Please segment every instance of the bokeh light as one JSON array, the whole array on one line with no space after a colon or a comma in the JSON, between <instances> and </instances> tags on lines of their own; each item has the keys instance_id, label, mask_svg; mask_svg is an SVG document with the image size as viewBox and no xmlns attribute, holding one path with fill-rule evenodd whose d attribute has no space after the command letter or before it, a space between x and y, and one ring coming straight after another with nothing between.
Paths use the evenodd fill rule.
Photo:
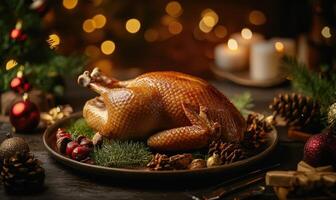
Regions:
<instances>
[{"instance_id":1,"label":"bokeh light","mask_svg":"<svg viewBox=\"0 0 336 200\"><path fill-rule=\"evenodd\" d=\"M228 48L231 50L237 50L238 48L238 44L236 40L231 38L231 39L228 40Z\"/></svg>"},{"instance_id":2,"label":"bokeh light","mask_svg":"<svg viewBox=\"0 0 336 200\"><path fill-rule=\"evenodd\" d=\"M12 59L11 58L8 62L7 60L6 66L6 70L9 70L16 66L18 64L16 60Z\"/></svg>"},{"instance_id":3,"label":"bokeh light","mask_svg":"<svg viewBox=\"0 0 336 200\"><path fill-rule=\"evenodd\" d=\"M78 2L78 0L63 0L63 6L67 9L71 9L75 8Z\"/></svg>"},{"instance_id":4,"label":"bokeh light","mask_svg":"<svg viewBox=\"0 0 336 200\"><path fill-rule=\"evenodd\" d=\"M168 26L168 29L170 33L176 35L182 32L183 28L182 24L176 21L171 22Z\"/></svg>"},{"instance_id":5,"label":"bokeh light","mask_svg":"<svg viewBox=\"0 0 336 200\"><path fill-rule=\"evenodd\" d=\"M127 20L126 24L125 26L127 31L131 33L135 33L139 31L141 26L141 24L139 20L134 18Z\"/></svg>"},{"instance_id":6,"label":"bokeh light","mask_svg":"<svg viewBox=\"0 0 336 200\"><path fill-rule=\"evenodd\" d=\"M323 27L323 29L321 31L321 35L325 38L330 38L332 36L331 33L330 28L327 26Z\"/></svg>"},{"instance_id":7,"label":"bokeh light","mask_svg":"<svg viewBox=\"0 0 336 200\"><path fill-rule=\"evenodd\" d=\"M281 52L285 51L284 50L284 46L282 42L275 42L275 47L276 51Z\"/></svg>"},{"instance_id":8,"label":"bokeh light","mask_svg":"<svg viewBox=\"0 0 336 200\"><path fill-rule=\"evenodd\" d=\"M95 28L103 28L105 26L106 22L106 18L105 16L101 14L99 14L95 15L92 19L95 23Z\"/></svg>"},{"instance_id":9,"label":"bokeh light","mask_svg":"<svg viewBox=\"0 0 336 200\"><path fill-rule=\"evenodd\" d=\"M83 22L83 26L82 27L85 32L90 33L94 31L96 26L95 21L91 19L88 19Z\"/></svg>"},{"instance_id":10,"label":"bokeh light","mask_svg":"<svg viewBox=\"0 0 336 200\"><path fill-rule=\"evenodd\" d=\"M110 40L108 40L104 41L101 45L101 50L104 54L108 55L112 54L115 50L115 44L114 42Z\"/></svg>"},{"instance_id":11,"label":"bokeh light","mask_svg":"<svg viewBox=\"0 0 336 200\"><path fill-rule=\"evenodd\" d=\"M61 42L60 37L56 34L51 34L48 39L47 42L48 43L50 48L53 49L57 47L60 43Z\"/></svg>"},{"instance_id":12,"label":"bokeh light","mask_svg":"<svg viewBox=\"0 0 336 200\"><path fill-rule=\"evenodd\" d=\"M159 36L158 30L157 32L155 29L149 29L145 31L144 36L145 40L149 42L153 42L157 40Z\"/></svg>"},{"instance_id":13,"label":"bokeh light","mask_svg":"<svg viewBox=\"0 0 336 200\"><path fill-rule=\"evenodd\" d=\"M178 17L182 14L183 10L182 7L179 2L175 1L172 1L170 2L166 5L165 10L167 13L169 15L173 17Z\"/></svg>"},{"instance_id":14,"label":"bokeh light","mask_svg":"<svg viewBox=\"0 0 336 200\"><path fill-rule=\"evenodd\" d=\"M262 12L258 10L254 10L250 12L249 16L249 20L251 24L256 25L262 25L266 23L266 17L263 12Z\"/></svg>"},{"instance_id":15,"label":"bokeh light","mask_svg":"<svg viewBox=\"0 0 336 200\"><path fill-rule=\"evenodd\" d=\"M201 14L201 16L202 18L207 17L211 17L212 19L213 21L214 19L214 24L213 26L218 23L218 20L219 18L216 12L213 10L209 8L208 8L204 10L203 10Z\"/></svg>"},{"instance_id":16,"label":"bokeh light","mask_svg":"<svg viewBox=\"0 0 336 200\"><path fill-rule=\"evenodd\" d=\"M207 33L209 33L212 29L212 27L207 26L202 19L199 23L199 28L202 32Z\"/></svg>"},{"instance_id":17,"label":"bokeh light","mask_svg":"<svg viewBox=\"0 0 336 200\"><path fill-rule=\"evenodd\" d=\"M244 39L248 40L252 38L252 34L253 35L251 30L247 28L243 28L245 29L242 29L241 34Z\"/></svg>"}]
</instances>

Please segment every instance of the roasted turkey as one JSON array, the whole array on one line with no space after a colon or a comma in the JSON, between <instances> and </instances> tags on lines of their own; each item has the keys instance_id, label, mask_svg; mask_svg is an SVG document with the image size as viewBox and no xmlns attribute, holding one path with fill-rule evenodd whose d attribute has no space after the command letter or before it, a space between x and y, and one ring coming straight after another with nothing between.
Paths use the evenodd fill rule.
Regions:
<instances>
[{"instance_id":1,"label":"roasted turkey","mask_svg":"<svg viewBox=\"0 0 336 200\"><path fill-rule=\"evenodd\" d=\"M245 127L245 121L241 114L227 98L214 87L204 80L186 74L175 72L153 72L144 74L130 80L124 81L119 81L105 76L96 68L90 73L86 70L78 79L78 83L83 86L87 87L98 93L100 96L87 101L83 109L83 115L89 126L96 130L98 135L111 139L131 140L135 139L147 139L147 143L150 148L160 151L173 151L198 149L206 146L211 139L220 137L225 140L230 141L241 141Z\"/></svg>"}]
</instances>

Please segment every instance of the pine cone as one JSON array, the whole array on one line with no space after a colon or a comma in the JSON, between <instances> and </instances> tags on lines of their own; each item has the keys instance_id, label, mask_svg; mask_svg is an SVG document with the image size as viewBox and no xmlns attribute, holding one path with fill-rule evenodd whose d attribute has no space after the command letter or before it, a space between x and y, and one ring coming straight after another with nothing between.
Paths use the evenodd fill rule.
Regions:
<instances>
[{"instance_id":1,"label":"pine cone","mask_svg":"<svg viewBox=\"0 0 336 200\"><path fill-rule=\"evenodd\" d=\"M269 107L273 112L274 117L278 116L282 117L286 121L287 125L299 128L303 128L310 123L319 116L319 112L320 110L319 106L312 98L305 96L299 94L293 93L291 94L280 94L272 100L273 101Z\"/></svg>"},{"instance_id":2,"label":"pine cone","mask_svg":"<svg viewBox=\"0 0 336 200\"><path fill-rule=\"evenodd\" d=\"M167 155L163 154L162 154L157 153L147 165L150 169L157 170L168 170L172 169L169 162L169 157Z\"/></svg>"},{"instance_id":3,"label":"pine cone","mask_svg":"<svg viewBox=\"0 0 336 200\"><path fill-rule=\"evenodd\" d=\"M43 188L42 186L44 182L45 175L44 170L40 165L40 161L36 159L33 155L27 152L17 152L14 156L4 159L0 177L5 187L6 191L11 192L32 192L40 190Z\"/></svg>"},{"instance_id":4,"label":"pine cone","mask_svg":"<svg viewBox=\"0 0 336 200\"><path fill-rule=\"evenodd\" d=\"M247 118L247 128L244 134L244 136L243 145L249 149L258 148L267 141L266 140L267 133L271 131L272 129L271 125L266 121L262 115L254 114L249 114Z\"/></svg>"},{"instance_id":5,"label":"pine cone","mask_svg":"<svg viewBox=\"0 0 336 200\"><path fill-rule=\"evenodd\" d=\"M167 155L157 153L153 158L148 164L147 167L154 170L170 170L187 169L193 158L191 154L179 154L168 157Z\"/></svg>"},{"instance_id":6,"label":"pine cone","mask_svg":"<svg viewBox=\"0 0 336 200\"><path fill-rule=\"evenodd\" d=\"M234 143L219 141L212 141L209 146L209 148L208 155L211 156L214 154L218 154L219 155L222 162L222 164L229 164L242 159L245 158L245 153L238 143Z\"/></svg>"}]
</instances>

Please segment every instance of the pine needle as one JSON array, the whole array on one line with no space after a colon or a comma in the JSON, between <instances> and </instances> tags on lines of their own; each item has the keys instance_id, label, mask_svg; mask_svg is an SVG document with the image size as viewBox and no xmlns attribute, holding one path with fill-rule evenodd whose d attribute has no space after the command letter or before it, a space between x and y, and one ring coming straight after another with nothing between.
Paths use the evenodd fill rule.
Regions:
<instances>
[{"instance_id":1,"label":"pine needle","mask_svg":"<svg viewBox=\"0 0 336 200\"><path fill-rule=\"evenodd\" d=\"M236 95L231 98L232 103L234 104L237 109L241 112L243 116L247 116L249 112L250 109L254 107L253 100L250 93L249 92L245 92L239 95Z\"/></svg>"},{"instance_id":2,"label":"pine needle","mask_svg":"<svg viewBox=\"0 0 336 200\"><path fill-rule=\"evenodd\" d=\"M284 60L284 67L288 72L294 88L303 94L311 97L315 100L320 104L322 113L326 113L330 105L336 101L336 73L330 73L328 78L321 78L319 74L315 72L310 71L304 64L298 62L296 59L285 57Z\"/></svg>"},{"instance_id":3,"label":"pine needle","mask_svg":"<svg viewBox=\"0 0 336 200\"><path fill-rule=\"evenodd\" d=\"M71 134L73 138L77 138L77 137L82 135L83 136L87 136L85 137L91 138L93 137L95 133L93 129L89 127L84 118L80 118L72 123L67 129L67 131Z\"/></svg>"},{"instance_id":4,"label":"pine needle","mask_svg":"<svg viewBox=\"0 0 336 200\"><path fill-rule=\"evenodd\" d=\"M96 148L94 151L92 156L95 161L97 165L109 167L125 168L144 167L152 159L152 155L149 149L145 144L141 142L129 141L115 141L105 141L104 142L101 148Z\"/></svg>"}]
</instances>

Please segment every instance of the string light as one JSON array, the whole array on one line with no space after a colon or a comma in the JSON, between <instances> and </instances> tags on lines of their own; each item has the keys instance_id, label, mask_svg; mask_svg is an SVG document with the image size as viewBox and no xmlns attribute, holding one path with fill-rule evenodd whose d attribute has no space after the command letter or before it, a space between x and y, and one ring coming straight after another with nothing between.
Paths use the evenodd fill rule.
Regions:
<instances>
[{"instance_id":1,"label":"string light","mask_svg":"<svg viewBox=\"0 0 336 200\"><path fill-rule=\"evenodd\" d=\"M76 6L78 2L78 0L63 0L63 6L67 9L74 9Z\"/></svg>"},{"instance_id":2,"label":"string light","mask_svg":"<svg viewBox=\"0 0 336 200\"><path fill-rule=\"evenodd\" d=\"M182 7L179 2L176 1L172 1L170 2L166 5L165 10L167 13L168 14L173 17L178 17L182 14L183 10Z\"/></svg>"},{"instance_id":3,"label":"string light","mask_svg":"<svg viewBox=\"0 0 336 200\"><path fill-rule=\"evenodd\" d=\"M60 44L60 40L61 41L59 36L56 34L51 34L48 39L47 42L48 43L50 48L53 49L58 48L56 47Z\"/></svg>"},{"instance_id":4,"label":"string light","mask_svg":"<svg viewBox=\"0 0 336 200\"><path fill-rule=\"evenodd\" d=\"M176 35L182 32L183 28L182 24L176 21L172 22L171 22L168 27L169 32L172 34Z\"/></svg>"},{"instance_id":5,"label":"string light","mask_svg":"<svg viewBox=\"0 0 336 200\"><path fill-rule=\"evenodd\" d=\"M238 44L236 40L231 38L231 39L228 40L228 48L231 50L237 50L238 48Z\"/></svg>"},{"instance_id":6,"label":"string light","mask_svg":"<svg viewBox=\"0 0 336 200\"><path fill-rule=\"evenodd\" d=\"M282 42L275 42L275 47L276 51L281 52L283 52L284 48L284 46Z\"/></svg>"},{"instance_id":7,"label":"string light","mask_svg":"<svg viewBox=\"0 0 336 200\"><path fill-rule=\"evenodd\" d=\"M252 11L251 11L249 15L249 19L250 23L254 24L255 25L261 25L266 23L266 17L263 12L262 12L258 10L254 10Z\"/></svg>"},{"instance_id":8,"label":"string light","mask_svg":"<svg viewBox=\"0 0 336 200\"><path fill-rule=\"evenodd\" d=\"M101 14L99 14L95 15L92 19L95 23L95 28L103 28L105 26L106 22L106 18L105 16Z\"/></svg>"},{"instance_id":9,"label":"string light","mask_svg":"<svg viewBox=\"0 0 336 200\"><path fill-rule=\"evenodd\" d=\"M16 60L12 59L10 59L6 64L6 70L10 70L16 66L18 64Z\"/></svg>"},{"instance_id":10,"label":"string light","mask_svg":"<svg viewBox=\"0 0 336 200\"><path fill-rule=\"evenodd\" d=\"M101 45L101 50L104 54L109 55L113 53L115 49L115 44L114 42L110 40L108 40L104 41Z\"/></svg>"},{"instance_id":11,"label":"string light","mask_svg":"<svg viewBox=\"0 0 336 200\"><path fill-rule=\"evenodd\" d=\"M201 14L201 15L203 18L207 16L211 17L212 19L213 17L214 23L215 24L219 23L218 22L218 18L219 20L217 13L213 10L209 8L208 8L204 10L203 10Z\"/></svg>"},{"instance_id":12,"label":"string light","mask_svg":"<svg viewBox=\"0 0 336 200\"><path fill-rule=\"evenodd\" d=\"M227 34L227 30L225 26L219 25L217 26L216 26L214 30L214 35L215 33L216 37L220 38L224 38Z\"/></svg>"},{"instance_id":13,"label":"string light","mask_svg":"<svg viewBox=\"0 0 336 200\"><path fill-rule=\"evenodd\" d=\"M325 38L330 38L332 36L331 33L330 28L327 26L323 27L323 29L321 31L321 35Z\"/></svg>"},{"instance_id":14,"label":"string light","mask_svg":"<svg viewBox=\"0 0 336 200\"><path fill-rule=\"evenodd\" d=\"M131 33L135 33L139 31L141 26L141 24L139 20L134 18L127 20L126 24L125 26L127 31Z\"/></svg>"},{"instance_id":15,"label":"string light","mask_svg":"<svg viewBox=\"0 0 336 200\"><path fill-rule=\"evenodd\" d=\"M144 36L145 40L149 42L153 42L157 40L159 36L158 30L157 32L155 29L149 29L145 31Z\"/></svg>"},{"instance_id":16,"label":"string light","mask_svg":"<svg viewBox=\"0 0 336 200\"><path fill-rule=\"evenodd\" d=\"M207 8L208 9L203 10L201 14L202 19L201 20L199 24L199 26L200 30L206 33L209 33L216 24L217 24L218 20L218 16L216 12L211 9Z\"/></svg>"},{"instance_id":17,"label":"string light","mask_svg":"<svg viewBox=\"0 0 336 200\"><path fill-rule=\"evenodd\" d=\"M244 39L248 40L252 38L252 34L253 35L251 30L247 28L243 28L245 29L242 29L241 34Z\"/></svg>"},{"instance_id":18,"label":"string light","mask_svg":"<svg viewBox=\"0 0 336 200\"><path fill-rule=\"evenodd\" d=\"M199 23L199 28L202 32L207 33L209 33L212 29L212 27L207 26L202 19Z\"/></svg>"},{"instance_id":19,"label":"string light","mask_svg":"<svg viewBox=\"0 0 336 200\"><path fill-rule=\"evenodd\" d=\"M84 31L90 33L94 31L96 26L95 21L91 19L88 19L83 22L83 26L82 27Z\"/></svg>"}]
</instances>

